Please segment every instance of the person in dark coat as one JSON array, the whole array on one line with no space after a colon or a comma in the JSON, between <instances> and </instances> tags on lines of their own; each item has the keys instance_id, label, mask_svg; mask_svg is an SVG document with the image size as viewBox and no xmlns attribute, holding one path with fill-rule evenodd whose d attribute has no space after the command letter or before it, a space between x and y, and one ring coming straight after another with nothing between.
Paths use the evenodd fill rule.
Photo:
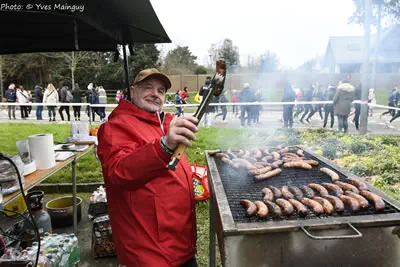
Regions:
<instances>
[{"instance_id":1,"label":"person in dark coat","mask_svg":"<svg viewBox=\"0 0 400 267\"><path fill-rule=\"evenodd\" d=\"M284 105L283 106L283 114L284 124L284 128L292 128L293 126L293 110L294 104L286 104ZM296 94L293 89L291 83L288 81L286 81L284 87L284 94L282 100L282 102L294 102L296 98Z\"/></svg>"},{"instance_id":2,"label":"person in dark coat","mask_svg":"<svg viewBox=\"0 0 400 267\"><path fill-rule=\"evenodd\" d=\"M397 87L393 88L391 93L388 98L388 106L390 107L394 107L396 106L397 94ZM389 109L388 111L381 114L380 118L382 118L383 115L389 114L393 117L395 116L396 112L394 109Z\"/></svg>"},{"instance_id":3,"label":"person in dark coat","mask_svg":"<svg viewBox=\"0 0 400 267\"><path fill-rule=\"evenodd\" d=\"M6 101L9 103L16 103L17 101L17 95L15 87L16 87L14 83L11 83L8 88L5 95L6 97ZM16 120L15 109L16 111L16 106L14 105L9 105L8 108L8 114L10 121L13 117L14 120Z\"/></svg>"},{"instance_id":4,"label":"person in dark coat","mask_svg":"<svg viewBox=\"0 0 400 267\"><path fill-rule=\"evenodd\" d=\"M354 88L349 81L345 80L345 81L341 82L338 87L335 95L333 101L335 115L337 116L338 122L338 127L339 131L344 131L344 133L348 133L348 117L351 110L351 105L355 97Z\"/></svg>"},{"instance_id":5,"label":"person in dark coat","mask_svg":"<svg viewBox=\"0 0 400 267\"><path fill-rule=\"evenodd\" d=\"M71 99L69 99L69 94L73 94L70 92L72 85L71 87L71 82L67 81L63 81L62 86L62 87L59 94L60 96L60 103L62 104L66 104L71 102ZM59 113L62 120L63 121L64 121L64 117L63 113L64 109L66 111L67 119L69 122L70 120L70 110L68 105L61 105L59 109Z\"/></svg>"},{"instance_id":6,"label":"person in dark coat","mask_svg":"<svg viewBox=\"0 0 400 267\"><path fill-rule=\"evenodd\" d=\"M82 103L82 94L80 89L79 84L75 84L75 85L72 91L73 99L73 103ZM74 118L76 121L80 121L81 110L81 106L73 106L74 114Z\"/></svg>"},{"instance_id":7,"label":"person in dark coat","mask_svg":"<svg viewBox=\"0 0 400 267\"><path fill-rule=\"evenodd\" d=\"M239 97L239 102L242 103L249 103L257 101L255 95L247 82L246 84L245 82L243 90L240 92ZM247 118L247 126L251 128L251 123L253 115L253 110L252 106L248 105L242 105L241 108L241 113L240 117L241 121L241 127L245 127L245 122ZM247 112L247 116L246 118L246 114Z\"/></svg>"},{"instance_id":8,"label":"person in dark coat","mask_svg":"<svg viewBox=\"0 0 400 267\"><path fill-rule=\"evenodd\" d=\"M212 126L213 114L215 111L215 106L213 106L209 105L205 111L204 118L204 126L209 127L211 127ZM201 102L205 101L206 96L208 95L210 90L209 87L211 83L211 77L208 76L206 79L205 84L201 87L199 91L199 95L201 96ZM212 98L210 102L210 104L215 102L214 96L212 96Z\"/></svg>"},{"instance_id":9,"label":"person in dark coat","mask_svg":"<svg viewBox=\"0 0 400 267\"><path fill-rule=\"evenodd\" d=\"M36 85L34 90L35 100L36 103L43 103L43 88L41 86L37 85ZM41 106L36 106L36 116L37 120L43 120L42 116L43 106L39 105Z\"/></svg>"},{"instance_id":10,"label":"person in dark coat","mask_svg":"<svg viewBox=\"0 0 400 267\"><path fill-rule=\"evenodd\" d=\"M303 115L300 120L301 123L304 123L303 119L307 117L306 121L309 123L311 123L310 122L307 116L312 113L313 113L313 106L310 104L305 104L304 106L305 110ZM311 85L308 91L306 91L303 97L303 101L312 101L314 89L314 87L315 86Z\"/></svg>"},{"instance_id":11,"label":"person in dark coat","mask_svg":"<svg viewBox=\"0 0 400 267\"><path fill-rule=\"evenodd\" d=\"M219 113L214 117L216 118L220 116L223 116L222 121L223 119L224 123L227 115L228 110L227 112L227 107L228 106L224 105L219 106L221 107L221 113ZM219 103L223 103L224 104L228 102L228 100L226 96L226 90L219 98Z\"/></svg>"},{"instance_id":12,"label":"person in dark coat","mask_svg":"<svg viewBox=\"0 0 400 267\"><path fill-rule=\"evenodd\" d=\"M328 121L329 116L331 120L330 124L330 128L333 128L334 124L334 109L333 104L325 104L324 109L325 113L324 120L324 124L323 126L325 129ZM334 97L336 93L336 87L330 85L327 90L326 93L325 100L328 101L333 101Z\"/></svg>"},{"instance_id":13,"label":"person in dark coat","mask_svg":"<svg viewBox=\"0 0 400 267\"><path fill-rule=\"evenodd\" d=\"M320 87L320 86L318 82L315 86L312 97L311 101L323 101L323 93ZM307 122L310 122L311 119L317 111L319 113L321 120L323 120L323 116L322 111L323 104L315 104L313 109L312 111L307 118Z\"/></svg>"}]
</instances>

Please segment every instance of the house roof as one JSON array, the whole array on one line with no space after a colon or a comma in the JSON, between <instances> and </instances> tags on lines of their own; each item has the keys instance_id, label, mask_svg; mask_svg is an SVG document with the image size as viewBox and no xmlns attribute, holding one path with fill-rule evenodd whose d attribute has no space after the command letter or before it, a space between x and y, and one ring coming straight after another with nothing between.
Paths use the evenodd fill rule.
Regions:
<instances>
[{"instance_id":1,"label":"house roof","mask_svg":"<svg viewBox=\"0 0 400 267\"><path fill-rule=\"evenodd\" d=\"M328 54L332 54L337 64L360 64L363 60L363 49L364 36L341 36L339 37L330 37L325 55L325 59ZM378 56L378 60L381 62L400 62L400 25L395 25L391 27L384 29L381 34L379 51ZM371 55L372 57L377 46L376 35L372 35L370 43L371 51Z\"/></svg>"}]
</instances>

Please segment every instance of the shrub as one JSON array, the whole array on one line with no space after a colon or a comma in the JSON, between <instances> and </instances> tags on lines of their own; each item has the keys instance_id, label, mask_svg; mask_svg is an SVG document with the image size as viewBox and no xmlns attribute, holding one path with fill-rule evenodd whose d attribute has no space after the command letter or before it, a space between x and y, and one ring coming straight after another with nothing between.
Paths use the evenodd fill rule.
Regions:
<instances>
[{"instance_id":1,"label":"shrub","mask_svg":"<svg viewBox=\"0 0 400 267\"><path fill-rule=\"evenodd\" d=\"M400 183L400 175L396 172L397 173L392 173L386 172L382 174L382 178L385 183L391 185L393 185L397 183Z\"/></svg>"},{"instance_id":2,"label":"shrub","mask_svg":"<svg viewBox=\"0 0 400 267\"><path fill-rule=\"evenodd\" d=\"M352 172L358 176L366 176L371 175L371 173L367 166L366 166L363 164L359 163L355 163L350 169L351 173Z\"/></svg>"},{"instance_id":3,"label":"shrub","mask_svg":"<svg viewBox=\"0 0 400 267\"><path fill-rule=\"evenodd\" d=\"M322 151L323 149L323 156L327 158L332 160L336 158L337 150L336 145L333 145L332 143L328 143L324 145Z\"/></svg>"},{"instance_id":4,"label":"shrub","mask_svg":"<svg viewBox=\"0 0 400 267\"><path fill-rule=\"evenodd\" d=\"M368 148L368 147L365 143L359 142L354 142L356 143L352 143L350 147L351 152L357 155L360 155L366 152Z\"/></svg>"}]
</instances>

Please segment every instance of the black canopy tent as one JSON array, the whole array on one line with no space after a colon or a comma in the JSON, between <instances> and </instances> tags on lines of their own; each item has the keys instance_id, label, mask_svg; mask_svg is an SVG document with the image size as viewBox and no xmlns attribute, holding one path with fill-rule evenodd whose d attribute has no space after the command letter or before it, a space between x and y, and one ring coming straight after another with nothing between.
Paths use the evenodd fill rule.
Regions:
<instances>
[{"instance_id":1,"label":"black canopy tent","mask_svg":"<svg viewBox=\"0 0 400 267\"><path fill-rule=\"evenodd\" d=\"M0 12L0 54L39 52L82 51L117 51L117 44L123 45L124 64L126 80L126 85L129 91L129 81L125 45L130 45L134 43L167 43L171 42L156 15L149 0L120 0L109 1L87 0L74 1L58 0L9 0L8 6L22 7L18 10L3 7ZM49 10L43 10L45 5ZM76 9L73 13L72 8Z\"/></svg>"}]
</instances>

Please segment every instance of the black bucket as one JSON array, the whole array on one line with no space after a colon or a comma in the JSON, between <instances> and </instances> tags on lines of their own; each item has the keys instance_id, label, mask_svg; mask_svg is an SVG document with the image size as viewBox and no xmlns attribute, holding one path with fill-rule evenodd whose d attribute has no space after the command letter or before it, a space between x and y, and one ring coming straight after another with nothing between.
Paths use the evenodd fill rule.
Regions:
<instances>
[{"instance_id":1,"label":"black bucket","mask_svg":"<svg viewBox=\"0 0 400 267\"><path fill-rule=\"evenodd\" d=\"M65 197L60 197L47 202L46 207L47 210L50 215L51 221L53 228L62 227L73 226L73 200L72 196L67 196ZM81 213L82 199L78 197L76 198L77 205L77 221L79 222L81 219Z\"/></svg>"},{"instance_id":2,"label":"black bucket","mask_svg":"<svg viewBox=\"0 0 400 267\"><path fill-rule=\"evenodd\" d=\"M26 196L28 204L31 210L39 210L43 208L43 202L44 192L42 191L31 191L33 192L29 192Z\"/></svg>"}]
</instances>

